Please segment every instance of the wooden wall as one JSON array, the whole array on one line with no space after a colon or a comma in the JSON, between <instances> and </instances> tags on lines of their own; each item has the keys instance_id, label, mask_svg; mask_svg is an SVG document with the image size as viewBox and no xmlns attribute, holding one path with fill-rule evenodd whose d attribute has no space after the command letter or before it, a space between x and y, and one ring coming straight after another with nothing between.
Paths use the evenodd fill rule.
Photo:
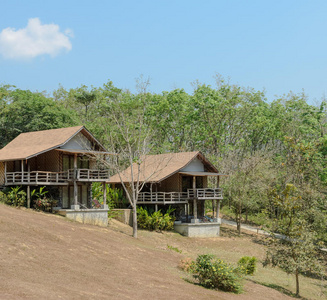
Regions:
<instances>
[{"instance_id":1,"label":"wooden wall","mask_svg":"<svg viewBox=\"0 0 327 300\"><path fill-rule=\"evenodd\" d=\"M4 166L4 163L0 162L0 186L4 184L5 182Z\"/></svg>"},{"instance_id":2,"label":"wooden wall","mask_svg":"<svg viewBox=\"0 0 327 300\"><path fill-rule=\"evenodd\" d=\"M159 183L157 187L158 189L158 191L165 192L177 192L181 191L181 179L179 174L177 173L173 175ZM154 187L153 189L154 193L156 191Z\"/></svg>"},{"instance_id":3,"label":"wooden wall","mask_svg":"<svg viewBox=\"0 0 327 300\"><path fill-rule=\"evenodd\" d=\"M45 171L58 172L60 171L60 155L59 151L53 150L51 150L36 157L35 159L36 169L31 166L31 170ZM32 166L35 167L35 165Z\"/></svg>"}]
</instances>

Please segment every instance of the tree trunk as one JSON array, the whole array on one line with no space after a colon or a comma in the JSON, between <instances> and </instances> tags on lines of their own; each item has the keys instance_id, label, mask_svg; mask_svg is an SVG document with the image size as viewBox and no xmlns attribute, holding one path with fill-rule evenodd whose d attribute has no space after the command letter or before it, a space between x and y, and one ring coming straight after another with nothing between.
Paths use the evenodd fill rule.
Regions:
<instances>
[{"instance_id":1,"label":"tree trunk","mask_svg":"<svg viewBox=\"0 0 327 300\"><path fill-rule=\"evenodd\" d=\"M299 272L297 268L295 273L296 281L296 297L299 297Z\"/></svg>"},{"instance_id":2,"label":"tree trunk","mask_svg":"<svg viewBox=\"0 0 327 300\"><path fill-rule=\"evenodd\" d=\"M241 235L241 217L239 214L237 217L236 215L237 230L239 235Z\"/></svg>"},{"instance_id":3,"label":"tree trunk","mask_svg":"<svg viewBox=\"0 0 327 300\"><path fill-rule=\"evenodd\" d=\"M133 237L136 238L137 238L137 212L136 205L134 205L133 210Z\"/></svg>"}]
</instances>

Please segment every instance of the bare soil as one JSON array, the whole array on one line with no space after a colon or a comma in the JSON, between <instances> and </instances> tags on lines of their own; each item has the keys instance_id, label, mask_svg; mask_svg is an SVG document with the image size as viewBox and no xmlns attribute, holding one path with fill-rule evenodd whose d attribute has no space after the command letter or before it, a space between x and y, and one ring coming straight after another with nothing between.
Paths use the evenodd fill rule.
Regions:
<instances>
[{"instance_id":1,"label":"bare soil","mask_svg":"<svg viewBox=\"0 0 327 300\"><path fill-rule=\"evenodd\" d=\"M225 236L209 239L202 239L186 238L174 233L162 233L139 231L139 239L131 238L132 231L130 227L112 220L108 228L103 228L71 222L60 216L42 213L31 210L13 208L0 204L0 299L228 299L252 300L269 299L293 299L275 290L268 288L250 281L246 281L244 294L237 295L210 290L188 282L189 276L177 268L181 259L188 256L194 258L200 253L204 253L207 248L213 249L217 245L224 245L225 256L231 251L236 252L242 248L242 243L250 242L246 237L240 240L235 238L226 231ZM259 243L251 252L255 255L261 256L263 251ZM169 249L168 245L177 248L182 253Z\"/></svg>"}]
</instances>

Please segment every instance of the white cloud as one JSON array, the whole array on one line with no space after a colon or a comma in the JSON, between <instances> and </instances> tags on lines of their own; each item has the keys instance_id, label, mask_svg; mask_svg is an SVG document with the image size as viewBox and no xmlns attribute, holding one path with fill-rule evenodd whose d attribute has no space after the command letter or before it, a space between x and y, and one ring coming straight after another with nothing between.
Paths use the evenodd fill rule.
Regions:
<instances>
[{"instance_id":1,"label":"white cloud","mask_svg":"<svg viewBox=\"0 0 327 300\"><path fill-rule=\"evenodd\" d=\"M62 51L69 51L73 48L69 38L73 36L71 29L66 29L64 33L60 31L59 26L55 24L46 24L42 25L38 17L29 19L26 27L18 30L9 27L4 29L0 32L0 53L4 58L13 59L27 59L36 57L41 55L48 54L52 57L56 56Z\"/></svg>"}]
</instances>

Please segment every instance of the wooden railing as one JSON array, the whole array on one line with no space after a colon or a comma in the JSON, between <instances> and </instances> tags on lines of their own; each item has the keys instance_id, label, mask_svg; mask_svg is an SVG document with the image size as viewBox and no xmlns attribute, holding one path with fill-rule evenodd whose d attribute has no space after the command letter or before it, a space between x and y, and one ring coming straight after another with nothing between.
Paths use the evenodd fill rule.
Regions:
<instances>
[{"instance_id":1,"label":"wooden railing","mask_svg":"<svg viewBox=\"0 0 327 300\"><path fill-rule=\"evenodd\" d=\"M171 202L169 203L178 202L185 202L187 198L187 193L177 192L140 192L138 196L138 202L164 202L162 203Z\"/></svg>"},{"instance_id":2,"label":"wooden railing","mask_svg":"<svg viewBox=\"0 0 327 300\"><path fill-rule=\"evenodd\" d=\"M41 183L42 184L47 184L56 183L54 184L66 183L68 179L68 173L67 171L63 172L54 172L36 171L33 171L29 172L6 172L6 184L27 184L31 183L37 184Z\"/></svg>"},{"instance_id":3,"label":"wooden railing","mask_svg":"<svg viewBox=\"0 0 327 300\"><path fill-rule=\"evenodd\" d=\"M100 181L109 180L109 170L99 170L81 169L77 169L77 180L80 181Z\"/></svg>"},{"instance_id":4,"label":"wooden railing","mask_svg":"<svg viewBox=\"0 0 327 300\"><path fill-rule=\"evenodd\" d=\"M199 188L197 189L188 189L188 198L207 199L222 199L222 189L220 188Z\"/></svg>"},{"instance_id":5,"label":"wooden railing","mask_svg":"<svg viewBox=\"0 0 327 300\"><path fill-rule=\"evenodd\" d=\"M24 184L43 184L48 185L53 184L68 184L68 181L73 181L73 180L90 182L99 181L101 182L109 180L109 170L99 170L77 169L75 173L74 169L69 169L71 170L60 172L37 171L25 172L6 172L5 177L5 185Z\"/></svg>"},{"instance_id":6,"label":"wooden railing","mask_svg":"<svg viewBox=\"0 0 327 300\"><path fill-rule=\"evenodd\" d=\"M202 188L200 189L190 189L186 192L143 192L139 193L138 198L138 203L154 203L158 202L166 204L173 203L186 202L187 200L194 199L204 200L209 199L207 200L214 199L222 199L222 188Z\"/></svg>"}]
</instances>

